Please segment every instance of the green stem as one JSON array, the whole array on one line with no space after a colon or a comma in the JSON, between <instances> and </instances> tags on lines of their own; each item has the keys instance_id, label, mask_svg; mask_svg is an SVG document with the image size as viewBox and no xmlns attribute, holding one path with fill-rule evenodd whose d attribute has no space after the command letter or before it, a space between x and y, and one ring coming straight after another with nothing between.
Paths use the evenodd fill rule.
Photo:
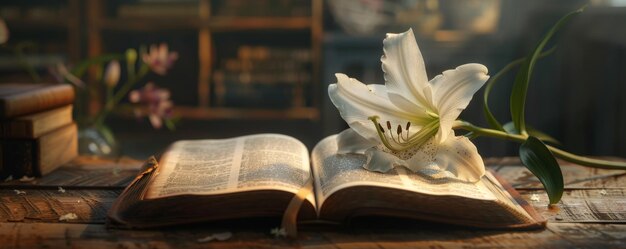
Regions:
<instances>
[{"instance_id":1,"label":"green stem","mask_svg":"<svg viewBox=\"0 0 626 249\"><path fill-rule=\"evenodd\" d=\"M120 89L114 94L112 98L107 100L104 107L95 118L94 125L101 126L104 122L106 118L115 107L142 78L149 72L149 68L147 64L142 64L140 69L136 76L128 79Z\"/></svg>"},{"instance_id":2,"label":"green stem","mask_svg":"<svg viewBox=\"0 0 626 249\"><path fill-rule=\"evenodd\" d=\"M70 72L70 73L78 78L80 78L86 73L88 68L93 65L98 65L103 64L112 60L120 60L124 58L122 54L105 54L107 55L103 55L87 59L87 60L81 62L77 65L72 68Z\"/></svg>"},{"instance_id":3,"label":"green stem","mask_svg":"<svg viewBox=\"0 0 626 249\"><path fill-rule=\"evenodd\" d=\"M105 85L106 93L105 103L109 102L112 99L114 90L114 86Z\"/></svg>"},{"instance_id":4,"label":"green stem","mask_svg":"<svg viewBox=\"0 0 626 249\"><path fill-rule=\"evenodd\" d=\"M595 159L585 157L573 154L546 144L546 147L556 156L564 160L589 167L607 169L617 169L626 170L626 162ZM461 129L469 131L478 136L485 136L499 138L522 143L526 141L529 135L523 135L507 133L502 131L474 126L470 123L463 121L456 121L454 127L456 129Z\"/></svg>"}]
</instances>

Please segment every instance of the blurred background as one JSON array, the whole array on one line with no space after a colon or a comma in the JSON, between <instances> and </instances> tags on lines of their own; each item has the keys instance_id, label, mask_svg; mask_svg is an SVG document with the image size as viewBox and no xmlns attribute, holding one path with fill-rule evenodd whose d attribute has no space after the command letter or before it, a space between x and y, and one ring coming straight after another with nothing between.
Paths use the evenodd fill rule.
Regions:
<instances>
[{"instance_id":1,"label":"blurred background","mask_svg":"<svg viewBox=\"0 0 626 249\"><path fill-rule=\"evenodd\" d=\"M168 112L175 127L155 125L155 120L137 115L141 109L123 107L133 99L126 95L105 122L116 141L117 153L141 158L162 152L170 142L182 139L222 138L263 132L284 133L298 138L311 148L322 138L347 128L327 97L327 85L335 82L334 73L341 72L366 83L384 83L380 63L384 33L398 33L412 28L424 57L429 78L462 64L474 62L485 64L493 75L510 61L527 55L546 31L562 16L585 5L587 9L559 31L548 47L557 46L556 52L537 63L527 99L526 120L529 125L546 132L562 142L562 147L579 154L626 156L626 0L555 0L551 1L533 0L349 0L335 1L313 0L139 0L132 1L25 0L0 2L0 14L11 34L0 52L0 82L68 82L68 74L58 78L59 73L75 73L76 69L91 59L124 54L132 47L139 52L139 61L152 44L167 44L169 51L176 55L166 73L148 73L133 89L145 89L148 82L165 90L173 106ZM109 89L99 85L108 64L95 62L78 77L87 93L74 107L85 112L98 113ZM509 122L508 99L514 76L514 72L506 75L492 91L490 99L492 111L501 122ZM516 155L518 145L487 138L479 138L475 141L482 156ZM462 115L463 119L486 126L482 112L482 89ZM128 68L122 65L120 83L129 80ZM125 84L111 84L112 91L119 91Z\"/></svg>"}]
</instances>

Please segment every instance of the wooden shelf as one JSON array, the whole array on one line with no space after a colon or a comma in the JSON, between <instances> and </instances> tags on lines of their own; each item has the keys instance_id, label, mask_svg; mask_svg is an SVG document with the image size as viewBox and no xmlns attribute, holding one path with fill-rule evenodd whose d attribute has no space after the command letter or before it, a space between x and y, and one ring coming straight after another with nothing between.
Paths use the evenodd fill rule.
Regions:
<instances>
[{"instance_id":1,"label":"wooden shelf","mask_svg":"<svg viewBox=\"0 0 626 249\"><path fill-rule=\"evenodd\" d=\"M308 29L312 27L312 19L309 17L247 17L243 18L239 17L212 17L209 22L209 28L213 29L213 31L225 31L267 29L283 29L287 30Z\"/></svg>"},{"instance_id":2,"label":"wooden shelf","mask_svg":"<svg viewBox=\"0 0 626 249\"><path fill-rule=\"evenodd\" d=\"M26 4L5 1L0 4L0 8L4 10L8 10L9 14L3 18L11 34L9 44L26 40L31 41L37 44L40 49L51 43L55 43L50 50L46 50L47 53L62 54L71 63L75 63L82 57L81 36L81 0L65 0L52 3L48 3L48 1L28 1L30 4ZM55 33L51 37L46 34ZM64 44L63 48L58 44ZM34 58L36 62L40 60Z\"/></svg>"},{"instance_id":3,"label":"wooden shelf","mask_svg":"<svg viewBox=\"0 0 626 249\"><path fill-rule=\"evenodd\" d=\"M167 19L145 18L103 18L98 20L96 26L103 29L112 30L120 30L143 31L155 31L173 29L180 29L195 30L202 26L200 20L196 18Z\"/></svg>"},{"instance_id":4,"label":"wooden shelf","mask_svg":"<svg viewBox=\"0 0 626 249\"><path fill-rule=\"evenodd\" d=\"M233 17L211 17L208 21L204 21L199 18L175 18L166 20L154 18L104 18L99 20L98 26L103 29L112 30L126 30L153 31L173 29L182 29L193 30L203 28L208 28L215 32L222 31L261 30L303 30L308 29L312 26L312 21L310 17L247 17L243 18Z\"/></svg>"},{"instance_id":5,"label":"wooden shelf","mask_svg":"<svg viewBox=\"0 0 626 249\"><path fill-rule=\"evenodd\" d=\"M70 23L71 19L63 17L53 18L47 19L41 18L12 18L4 19L9 29L15 28L18 29L48 29L52 28L59 29L66 29Z\"/></svg>"},{"instance_id":6,"label":"wooden shelf","mask_svg":"<svg viewBox=\"0 0 626 249\"><path fill-rule=\"evenodd\" d=\"M97 56L106 53L102 31L118 31L159 32L159 35L176 30L182 30L192 33L197 33L198 69L197 95L198 103L188 103L194 106L176 106L174 112L183 117L191 119L296 119L319 120L320 116L319 93L321 83L319 79L320 66L322 19L322 0L310 0L310 16L233 16L213 15L212 8L213 0L198 0L197 15L165 18L154 18L150 16L116 16L106 12L111 2L100 0L86 1L86 11L88 51L88 56ZM311 40L301 42L302 46L311 51L311 67L310 71L312 87L307 96L311 103L305 106L303 101L291 101L292 105L281 109L238 108L224 107L211 103L220 103L211 99L216 96L212 92L214 63L216 62L217 51L223 48L224 44L216 44L217 37L237 32L262 31L282 32L297 31L299 36L303 32L310 32Z\"/></svg>"},{"instance_id":7,"label":"wooden shelf","mask_svg":"<svg viewBox=\"0 0 626 249\"><path fill-rule=\"evenodd\" d=\"M294 107L287 109L260 109L216 107L200 107L176 106L173 112L184 118L201 120L204 119L297 119L318 120L320 116L319 110L317 108L309 107Z\"/></svg>"}]
</instances>

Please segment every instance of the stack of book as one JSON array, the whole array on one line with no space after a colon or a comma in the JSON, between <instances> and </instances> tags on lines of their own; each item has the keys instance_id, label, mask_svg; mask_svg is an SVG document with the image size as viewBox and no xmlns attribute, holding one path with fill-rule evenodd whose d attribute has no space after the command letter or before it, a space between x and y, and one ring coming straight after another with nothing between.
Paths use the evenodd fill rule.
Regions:
<instances>
[{"instance_id":1,"label":"stack of book","mask_svg":"<svg viewBox=\"0 0 626 249\"><path fill-rule=\"evenodd\" d=\"M72 118L72 105L75 96L73 87L69 85L29 84L0 84L0 177L4 179L9 177L16 178L38 176L44 175L75 158L78 154L77 127Z\"/></svg>"}]
</instances>

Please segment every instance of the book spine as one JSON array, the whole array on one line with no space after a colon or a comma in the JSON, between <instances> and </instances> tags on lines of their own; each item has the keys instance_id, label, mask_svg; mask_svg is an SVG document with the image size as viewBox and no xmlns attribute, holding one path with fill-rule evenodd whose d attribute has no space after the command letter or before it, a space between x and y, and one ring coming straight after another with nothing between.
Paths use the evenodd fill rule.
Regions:
<instances>
[{"instance_id":1,"label":"book spine","mask_svg":"<svg viewBox=\"0 0 626 249\"><path fill-rule=\"evenodd\" d=\"M24 176L32 176L34 175L36 148L34 140L5 140L2 147L3 161L2 163L6 171L5 175L11 175L14 179L18 179Z\"/></svg>"},{"instance_id":2,"label":"book spine","mask_svg":"<svg viewBox=\"0 0 626 249\"><path fill-rule=\"evenodd\" d=\"M5 167L6 175L12 175L15 180L24 176L42 176L52 171L75 158L78 154L77 129L76 124L72 123L48 133L37 139L5 139L2 148L2 154L3 158L2 163Z\"/></svg>"},{"instance_id":3,"label":"book spine","mask_svg":"<svg viewBox=\"0 0 626 249\"><path fill-rule=\"evenodd\" d=\"M35 139L49 132L72 123L72 105L60 108L27 116L23 116L3 122L0 122L0 137L5 138L20 138Z\"/></svg>"},{"instance_id":4,"label":"book spine","mask_svg":"<svg viewBox=\"0 0 626 249\"><path fill-rule=\"evenodd\" d=\"M19 120L12 120L0 124L0 137L5 138L37 138L34 136L32 123L26 122Z\"/></svg>"},{"instance_id":5,"label":"book spine","mask_svg":"<svg viewBox=\"0 0 626 249\"><path fill-rule=\"evenodd\" d=\"M0 100L0 118L5 119L51 109L65 105L71 104L73 101L75 96L73 87L69 85L56 85L56 86L13 96L12 97Z\"/></svg>"}]
</instances>

